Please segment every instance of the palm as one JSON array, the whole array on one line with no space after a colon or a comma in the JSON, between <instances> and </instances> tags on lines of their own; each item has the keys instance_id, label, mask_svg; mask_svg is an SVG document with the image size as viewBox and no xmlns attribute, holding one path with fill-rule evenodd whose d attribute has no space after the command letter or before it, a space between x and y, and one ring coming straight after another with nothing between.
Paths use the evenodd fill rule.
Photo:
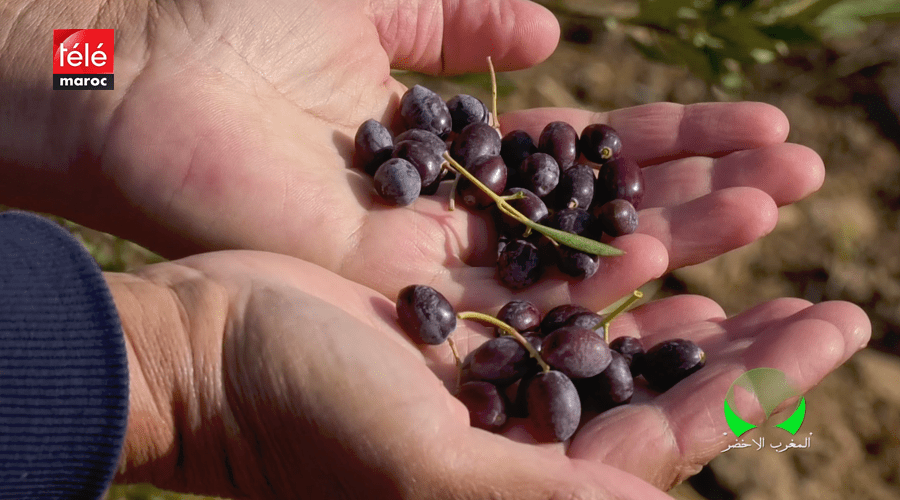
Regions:
<instances>
[{"instance_id":1,"label":"palm","mask_svg":"<svg viewBox=\"0 0 900 500\"><path fill-rule=\"evenodd\" d=\"M131 84L111 119L101 155L102 176L109 176L128 200L91 223L98 227L134 239L171 257L207 249L246 248L274 251L311 261L391 297L407 283L431 283L463 307L487 308L499 305L511 295L495 281L489 223L466 210L447 212L444 200L423 198L405 209L386 209L373 201L371 181L348 166L356 126L369 117L387 122L404 87L390 77L389 67L452 72L483 70L488 49L501 69L525 67L541 61L556 43L555 21L532 3L510 1L501 17L490 16L492 2L475 1L444 9L426 0L414 6L344 0L337 2L273 2L256 6L240 2L201 2L158 6L145 34L148 45L121 43L116 47L143 47L119 59L141 61L140 69L125 75ZM536 137L544 123L556 119L568 120L578 129L592 121L608 121L623 132L627 149L649 168L646 209L641 213L641 234L620 239L616 244L627 251L626 257L607 260L592 280L575 285L556 279L528 292L537 303L548 305L573 300L598 309L670 268L697 262L752 241L771 229L775 221L774 203L789 203L810 193L821 181L821 162L815 154L798 146L782 145L787 126L778 110L762 105L738 104L687 108L659 104L600 116L577 110L532 110L502 117L503 129L524 128ZM531 23L539 28L515 31Z\"/></svg>"},{"instance_id":2,"label":"palm","mask_svg":"<svg viewBox=\"0 0 900 500\"><path fill-rule=\"evenodd\" d=\"M562 497L601 498L612 489L629 498L663 497L638 478L665 489L691 474L723 449L725 424L720 412L724 393L740 372L759 366L780 368L805 391L864 344L869 334L866 318L857 307L844 303L809 304L795 299L776 300L726 321L718 305L698 296L681 296L648 304L614 322L615 335L643 336L645 345L676 336L694 339L707 350L710 362L703 370L661 396L639 395L634 403L592 419L577 433L569 446L529 446L520 426L513 426L504 438L469 427L466 411L445 388L455 385L455 370L448 344L419 348L397 330L392 303L379 294L306 263L278 255L243 252L202 255L181 261L230 291L230 321L222 343L221 367L204 365L205 373L222 373L201 379L198 390L212 401L223 401L240 432L221 428L219 417L197 429L217 437L225 429L232 438L225 450L233 467L235 490L212 493L280 498L309 494L309 488L326 498L338 488L350 497L394 497L403 492L414 498L454 497L461 491L478 492L499 491L503 498L546 498L548 489ZM463 322L454 334L463 356L486 339L485 330ZM196 467L195 459L210 465L205 450L195 454L186 446L184 468ZM195 333L194 345L214 345L222 332ZM347 477L359 478L347 485Z\"/></svg>"}]
</instances>

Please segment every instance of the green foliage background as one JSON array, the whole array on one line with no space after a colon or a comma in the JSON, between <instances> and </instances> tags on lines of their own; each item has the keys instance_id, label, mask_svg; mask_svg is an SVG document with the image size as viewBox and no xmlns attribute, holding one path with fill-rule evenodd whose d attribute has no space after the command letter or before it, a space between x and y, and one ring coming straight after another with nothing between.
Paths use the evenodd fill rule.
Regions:
<instances>
[{"instance_id":1,"label":"green foliage background","mask_svg":"<svg viewBox=\"0 0 900 500\"><path fill-rule=\"evenodd\" d=\"M791 47L820 42L827 38L853 35L862 31L868 22L900 19L900 2L892 0L640 0L622 3L568 0L546 0L538 2L561 15L599 20L610 30L623 29L635 47L648 59L686 67L695 75L734 94L748 86L746 74L754 65L772 62L778 57L787 55Z\"/></svg>"}]
</instances>

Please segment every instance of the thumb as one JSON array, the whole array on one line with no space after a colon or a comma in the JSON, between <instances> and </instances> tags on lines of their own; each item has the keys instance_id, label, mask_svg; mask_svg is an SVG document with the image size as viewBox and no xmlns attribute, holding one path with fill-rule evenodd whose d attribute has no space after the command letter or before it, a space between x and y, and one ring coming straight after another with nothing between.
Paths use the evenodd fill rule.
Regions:
<instances>
[{"instance_id":1,"label":"thumb","mask_svg":"<svg viewBox=\"0 0 900 500\"><path fill-rule=\"evenodd\" d=\"M454 452L442 453L453 462L444 464L442 477L450 483L441 485L444 490L436 492L435 498L479 499L484 498L527 500L542 500L562 498L585 500L673 500L668 495L640 479L623 471L595 461L572 459L559 452L559 447L519 443L502 436L470 427L465 438L454 440Z\"/></svg>"},{"instance_id":2,"label":"thumb","mask_svg":"<svg viewBox=\"0 0 900 500\"><path fill-rule=\"evenodd\" d=\"M560 27L554 15L541 5L525 0L417 0L411 2L400 0L373 0L370 6L370 15L393 68L410 70L433 74L451 74L487 71L486 59L489 55L498 71L508 71L530 67L546 59L555 49L559 41Z\"/></svg>"}]
</instances>

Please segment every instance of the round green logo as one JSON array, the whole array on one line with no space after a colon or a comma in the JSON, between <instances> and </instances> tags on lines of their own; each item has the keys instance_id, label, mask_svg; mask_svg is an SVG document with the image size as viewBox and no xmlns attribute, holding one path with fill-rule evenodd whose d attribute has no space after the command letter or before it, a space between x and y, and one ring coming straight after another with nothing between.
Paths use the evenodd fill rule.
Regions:
<instances>
[{"instance_id":1,"label":"round green logo","mask_svg":"<svg viewBox=\"0 0 900 500\"><path fill-rule=\"evenodd\" d=\"M735 403L735 387L741 387L757 398L768 420L775 408L783 402L796 397L801 396L790 417L775 427L785 430L793 435L797 433L805 417L805 401L800 392L789 383L784 372L771 368L757 368L748 371L739 376L730 387L724 401L724 414L728 426L737 437L758 426L747 422L733 410Z\"/></svg>"}]
</instances>

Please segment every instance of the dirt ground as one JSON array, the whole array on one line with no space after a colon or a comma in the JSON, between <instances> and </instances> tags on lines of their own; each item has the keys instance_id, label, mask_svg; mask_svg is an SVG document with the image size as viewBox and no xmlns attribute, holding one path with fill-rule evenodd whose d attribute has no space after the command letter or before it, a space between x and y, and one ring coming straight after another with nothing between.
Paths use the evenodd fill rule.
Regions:
<instances>
[{"instance_id":1,"label":"dirt ground","mask_svg":"<svg viewBox=\"0 0 900 500\"><path fill-rule=\"evenodd\" d=\"M900 25L875 24L861 36L795 51L783 61L755 69L750 77L754 88L740 97L770 103L785 111L791 122L789 141L809 146L821 155L828 171L823 189L802 202L780 209L780 220L774 232L760 241L700 265L679 270L663 280L660 293L697 293L713 298L731 315L768 299L784 296L802 297L814 302L837 299L854 302L865 309L874 325L871 345L833 373L807 395L807 418L800 433L812 433L809 449L778 453L744 449L725 452L695 477L670 492L681 499L900 499L900 278L900 80ZM657 101L687 103L725 99L683 70L646 61L630 48L620 34L604 30L600 25L562 19L565 40L551 59L532 70L504 75L515 89L501 100L502 110L542 106L572 106L605 110Z\"/></svg>"}]
</instances>

